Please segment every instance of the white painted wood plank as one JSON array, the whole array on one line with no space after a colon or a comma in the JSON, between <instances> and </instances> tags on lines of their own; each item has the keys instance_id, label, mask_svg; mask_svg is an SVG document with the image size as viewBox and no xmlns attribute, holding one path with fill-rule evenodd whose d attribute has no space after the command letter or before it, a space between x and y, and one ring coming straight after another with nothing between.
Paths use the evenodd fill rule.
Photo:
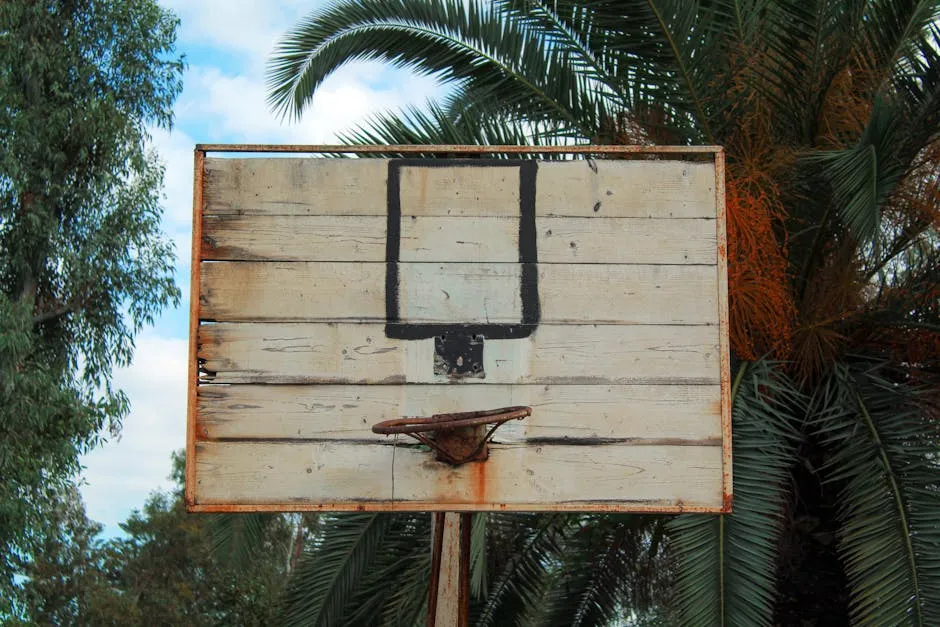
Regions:
<instances>
[{"instance_id":1,"label":"white painted wood plank","mask_svg":"<svg viewBox=\"0 0 940 627\"><path fill-rule=\"evenodd\" d=\"M413 167L405 166L400 169L400 201L401 215L434 216L505 216L518 218L520 213L520 198L519 167L462 166L458 167Z\"/></svg>"},{"instance_id":2,"label":"white painted wood plank","mask_svg":"<svg viewBox=\"0 0 940 627\"><path fill-rule=\"evenodd\" d=\"M384 262L386 258L386 218L378 216L300 216L254 215L216 216L206 215L203 222L203 259L210 260L328 261Z\"/></svg>"},{"instance_id":3,"label":"white painted wood plank","mask_svg":"<svg viewBox=\"0 0 940 627\"><path fill-rule=\"evenodd\" d=\"M205 360L204 369L216 373L216 382L277 382L282 376L310 382L404 382L402 363L406 347L401 341L385 338L384 325L332 324L225 324L200 325L198 358Z\"/></svg>"},{"instance_id":4,"label":"white painted wood plank","mask_svg":"<svg viewBox=\"0 0 940 627\"><path fill-rule=\"evenodd\" d=\"M387 214L387 195L386 186L388 165L386 160L376 159L284 158L206 158L203 196L206 215L251 214L287 215L367 215L382 216Z\"/></svg>"},{"instance_id":5,"label":"white painted wood plank","mask_svg":"<svg viewBox=\"0 0 940 627\"><path fill-rule=\"evenodd\" d=\"M285 320L328 319L384 320L386 315L385 298L385 281L386 267L385 263L312 262L292 263L270 262L203 262L201 266L200 314L203 319L224 320L281 319Z\"/></svg>"},{"instance_id":6,"label":"white painted wood plank","mask_svg":"<svg viewBox=\"0 0 940 627\"><path fill-rule=\"evenodd\" d=\"M691 506L721 506L721 446L652 446L617 444L591 447L560 445L531 446L493 445L488 462L466 464L456 468L433 460L432 454L412 447L340 443L291 443L199 442L196 447L196 503L313 503L348 502L351 509L362 502L432 502L442 504L506 504L521 508L526 504L545 503L573 504L589 502L656 503Z\"/></svg>"},{"instance_id":7,"label":"white painted wood plank","mask_svg":"<svg viewBox=\"0 0 940 627\"><path fill-rule=\"evenodd\" d=\"M214 260L335 261L382 262L386 259L386 218L378 216L294 216L242 215L238 216L205 216L203 228L203 259ZM705 219L600 218L562 218L540 217L537 224L539 260L544 263L713 264L717 261L715 220ZM487 217L468 218L404 216L401 220L399 260L405 262L518 262L519 219L515 218Z\"/></svg>"},{"instance_id":8,"label":"white painted wood plank","mask_svg":"<svg viewBox=\"0 0 940 627\"><path fill-rule=\"evenodd\" d=\"M714 163L662 160L577 160L561 162L540 162L538 166L536 204L538 216L578 216L682 218L716 218Z\"/></svg>"},{"instance_id":9,"label":"white painted wood plank","mask_svg":"<svg viewBox=\"0 0 940 627\"><path fill-rule=\"evenodd\" d=\"M561 321L579 321L604 323L653 324L718 324L717 295L717 272L715 266L631 265L585 264L539 264L539 292L543 320L550 322Z\"/></svg>"},{"instance_id":10,"label":"white painted wood plank","mask_svg":"<svg viewBox=\"0 0 940 627\"><path fill-rule=\"evenodd\" d=\"M335 439L390 441L387 436L372 433L371 426L377 422L409 416L429 416L434 414L521 405L533 407L533 414L524 420L507 422L496 432L496 440L504 443L540 439L586 438L591 439L674 439L699 440L721 438L719 386L710 385L493 385L477 386L453 385L368 386L362 385L203 385L198 388L199 407L197 433L200 438Z\"/></svg>"},{"instance_id":11,"label":"white painted wood plank","mask_svg":"<svg viewBox=\"0 0 940 627\"><path fill-rule=\"evenodd\" d=\"M203 262L201 276L201 316L210 320L274 320L293 321L316 320L385 320L385 263L334 262ZM591 264L540 264L538 272L542 322L579 322L649 324L718 324L717 299L717 268L713 266L627 265ZM518 323L521 319L518 264L439 264L401 263L399 267L399 317L410 322L467 323L471 322Z\"/></svg>"},{"instance_id":12,"label":"white painted wood plank","mask_svg":"<svg viewBox=\"0 0 940 627\"><path fill-rule=\"evenodd\" d=\"M382 324L308 323L219 323L200 326L198 356L207 372L214 373L207 381L234 383L448 383L447 376L433 374L433 338L421 340L398 340L386 338ZM499 383L632 384L718 384L718 326L611 325L542 325L529 338L484 341L484 379L462 379L467 384Z\"/></svg>"},{"instance_id":13,"label":"white painted wood plank","mask_svg":"<svg viewBox=\"0 0 940 627\"><path fill-rule=\"evenodd\" d=\"M400 231L400 262L515 262L519 261L519 218L491 217L462 218L456 217L430 217L402 216Z\"/></svg>"},{"instance_id":14,"label":"white painted wood plank","mask_svg":"<svg viewBox=\"0 0 940 627\"><path fill-rule=\"evenodd\" d=\"M717 262L715 221L711 219L602 218L574 218L538 217L537 222L537 236L538 258L540 262L581 264L596 263L619 264L713 264Z\"/></svg>"},{"instance_id":15,"label":"white painted wood plank","mask_svg":"<svg viewBox=\"0 0 940 627\"><path fill-rule=\"evenodd\" d=\"M399 312L402 322L491 323L519 323L523 317L520 293L521 266L517 264L458 264L404 263L399 265Z\"/></svg>"},{"instance_id":16,"label":"white painted wood plank","mask_svg":"<svg viewBox=\"0 0 940 627\"><path fill-rule=\"evenodd\" d=\"M356 215L386 216L388 161L383 159L264 158L231 159L207 157L204 194L205 214ZM664 160L576 160L538 163L536 210L542 216L668 217L715 217L714 164ZM518 168L448 167L423 168L403 167L402 172L401 202L403 215L519 215Z\"/></svg>"}]
</instances>

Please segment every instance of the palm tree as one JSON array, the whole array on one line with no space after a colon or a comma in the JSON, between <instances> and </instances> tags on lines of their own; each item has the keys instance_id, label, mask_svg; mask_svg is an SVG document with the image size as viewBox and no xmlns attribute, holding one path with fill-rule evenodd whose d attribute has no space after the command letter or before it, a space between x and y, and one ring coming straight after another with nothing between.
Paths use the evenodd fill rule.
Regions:
<instances>
[{"instance_id":1,"label":"palm tree","mask_svg":"<svg viewBox=\"0 0 940 627\"><path fill-rule=\"evenodd\" d=\"M351 60L381 60L436 77L453 89L441 102L377 116L344 138L356 143L568 143L721 144L726 149L733 395L735 506L730 516L631 517L581 516L478 517L474 583L482 600L474 610L478 623L596 624L649 618L665 608L682 625L848 624L940 625L940 303L940 4L914 0L342 0L312 14L281 39L269 64L269 102L283 116L300 116L324 78ZM326 520L298 566L289 607L292 618L325 622L414 622L421 612L424 517L356 516ZM401 578L396 595L373 587L380 576Z\"/></svg>"}]
</instances>

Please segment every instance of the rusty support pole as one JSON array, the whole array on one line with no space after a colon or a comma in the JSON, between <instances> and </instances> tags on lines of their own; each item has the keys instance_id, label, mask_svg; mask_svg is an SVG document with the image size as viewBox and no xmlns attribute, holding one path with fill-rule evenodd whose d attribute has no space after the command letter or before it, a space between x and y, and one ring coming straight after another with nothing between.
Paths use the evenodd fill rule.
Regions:
<instances>
[{"instance_id":1,"label":"rusty support pole","mask_svg":"<svg viewBox=\"0 0 940 627\"><path fill-rule=\"evenodd\" d=\"M427 627L469 627L469 596L471 521L472 513L433 513L432 542L432 566L429 590Z\"/></svg>"}]
</instances>

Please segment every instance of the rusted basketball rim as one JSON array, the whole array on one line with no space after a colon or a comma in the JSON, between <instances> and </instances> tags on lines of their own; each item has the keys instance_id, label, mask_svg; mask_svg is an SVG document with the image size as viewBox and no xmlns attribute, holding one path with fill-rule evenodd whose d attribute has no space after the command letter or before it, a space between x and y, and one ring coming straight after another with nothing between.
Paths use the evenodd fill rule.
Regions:
<instances>
[{"instance_id":1,"label":"rusted basketball rim","mask_svg":"<svg viewBox=\"0 0 940 627\"><path fill-rule=\"evenodd\" d=\"M520 420L532 414L532 408L525 406L513 406L498 409L436 414L429 417L407 417L379 422L371 427L374 433L387 435L400 434L411 436L435 451L439 460L456 466L472 461L482 461L488 458L488 443L499 426L511 420ZM491 425L489 429L483 430L486 425Z\"/></svg>"}]
</instances>

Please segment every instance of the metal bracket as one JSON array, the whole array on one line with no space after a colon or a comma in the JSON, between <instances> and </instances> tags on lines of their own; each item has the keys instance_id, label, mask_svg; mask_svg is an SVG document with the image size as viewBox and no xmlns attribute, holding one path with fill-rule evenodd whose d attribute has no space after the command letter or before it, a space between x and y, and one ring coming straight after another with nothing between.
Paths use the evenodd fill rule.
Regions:
<instances>
[{"instance_id":1,"label":"metal bracket","mask_svg":"<svg viewBox=\"0 0 940 627\"><path fill-rule=\"evenodd\" d=\"M454 331L433 337L435 349L433 370L435 375L445 375L452 379L469 378L485 378L483 355L484 347L484 336L480 334L469 334Z\"/></svg>"}]
</instances>

